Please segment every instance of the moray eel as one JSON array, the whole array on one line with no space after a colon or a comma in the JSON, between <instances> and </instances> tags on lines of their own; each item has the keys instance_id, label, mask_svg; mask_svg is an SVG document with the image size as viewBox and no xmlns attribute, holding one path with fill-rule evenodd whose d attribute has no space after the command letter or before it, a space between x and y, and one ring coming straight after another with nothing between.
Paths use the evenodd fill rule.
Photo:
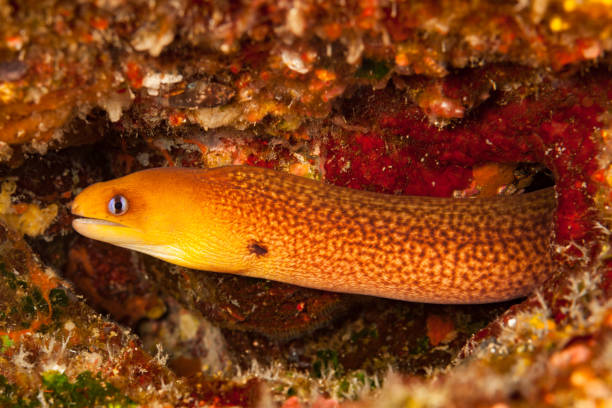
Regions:
<instances>
[{"instance_id":1,"label":"moray eel","mask_svg":"<svg viewBox=\"0 0 612 408\"><path fill-rule=\"evenodd\" d=\"M158 168L141 171L113 180L88 186L75 199L71 208L74 215L73 228L84 236L148 254L174 264L196 269L270 279L312 288L420 302L452 304L496 302L523 296L552 274L553 266L550 241L555 200L552 188L522 195L490 198L458 199L389 195L338 187L276 171L244 166L229 166L211 169Z\"/></svg>"}]
</instances>

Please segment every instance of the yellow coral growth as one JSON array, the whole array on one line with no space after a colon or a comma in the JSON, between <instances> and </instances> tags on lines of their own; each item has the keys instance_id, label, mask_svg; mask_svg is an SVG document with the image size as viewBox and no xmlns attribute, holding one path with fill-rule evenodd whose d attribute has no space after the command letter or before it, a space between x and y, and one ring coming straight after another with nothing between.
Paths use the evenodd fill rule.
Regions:
<instances>
[{"instance_id":1,"label":"yellow coral growth","mask_svg":"<svg viewBox=\"0 0 612 408\"><path fill-rule=\"evenodd\" d=\"M41 208L34 204L11 204L11 197L16 189L16 184L12 181L6 181L2 183L0 195L0 219L6 223L11 228L19 232L33 237L42 234L49 226L57 215L58 211L58 207L55 203L50 205L45 208Z\"/></svg>"}]
</instances>

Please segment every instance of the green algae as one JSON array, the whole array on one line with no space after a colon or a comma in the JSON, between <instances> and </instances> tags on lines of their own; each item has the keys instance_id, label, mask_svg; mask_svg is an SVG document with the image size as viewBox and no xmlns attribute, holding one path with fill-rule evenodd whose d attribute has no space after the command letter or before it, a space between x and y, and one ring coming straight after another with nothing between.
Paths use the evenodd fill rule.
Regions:
<instances>
[{"instance_id":1,"label":"green algae","mask_svg":"<svg viewBox=\"0 0 612 408\"><path fill-rule=\"evenodd\" d=\"M9 383L7 379L2 375L0 375L0 406L10 408L23 408L40 407L40 401L34 397L29 398L27 397L21 397L19 393L16 385Z\"/></svg>"},{"instance_id":2,"label":"green algae","mask_svg":"<svg viewBox=\"0 0 612 408\"><path fill-rule=\"evenodd\" d=\"M20 309L24 316L28 320L32 320L36 318L38 314L43 314L47 315L49 312L49 306L42 294L38 288L34 288L29 295L24 296L21 300L20 305Z\"/></svg>"},{"instance_id":3,"label":"green algae","mask_svg":"<svg viewBox=\"0 0 612 408\"><path fill-rule=\"evenodd\" d=\"M312 366L312 373L315 378L322 378L327 371L333 370L338 377L341 376L344 371L344 369L341 363L339 363L338 354L336 351L327 349L317 351L317 358Z\"/></svg>"},{"instance_id":4,"label":"green algae","mask_svg":"<svg viewBox=\"0 0 612 408\"><path fill-rule=\"evenodd\" d=\"M51 371L42 374L42 382L49 392L46 396L47 401L52 402L53 406L70 408L75 407L101 406L114 407L126 407L135 406L135 403L127 397L121 394L118 389L109 383L104 381L100 373L95 376L90 372L86 371L78 375L73 384L65 374Z\"/></svg>"},{"instance_id":5,"label":"green algae","mask_svg":"<svg viewBox=\"0 0 612 408\"><path fill-rule=\"evenodd\" d=\"M52 321L58 321L64 313L65 309L69 304L69 300L65 290L60 288L53 288L49 293L49 299L52 309Z\"/></svg>"},{"instance_id":6,"label":"green algae","mask_svg":"<svg viewBox=\"0 0 612 408\"><path fill-rule=\"evenodd\" d=\"M2 353L6 352L9 348L13 346L14 342L9 336L5 335L0 335L0 353Z\"/></svg>"},{"instance_id":7,"label":"green algae","mask_svg":"<svg viewBox=\"0 0 612 408\"><path fill-rule=\"evenodd\" d=\"M379 80L385 77L389 72L390 68L386 62L367 58L364 58L361 65L355 73L356 78L362 78L375 80Z\"/></svg>"},{"instance_id":8,"label":"green algae","mask_svg":"<svg viewBox=\"0 0 612 408\"><path fill-rule=\"evenodd\" d=\"M417 339L416 344L411 347L409 351L410 354L417 355L421 355L426 353L431 347L430 340L429 342L429 337L426 335Z\"/></svg>"},{"instance_id":9,"label":"green algae","mask_svg":"<svg viewBox=\"0 0 612 408\"><path fill-rule=\"evenodd\" d=\"M13 321L17 327L25 329L31 326L32 323L41 316L48 316L51 308L51 321L58 322L63 315L66 307L69 306L69 299L65 289L59 287L50 290L48 296L48 300L39 288L30 284L17 273L8 271L4 263L0 262L0 278L6 286L9 292L13 292L8 296L17 300L4 310L0 310L0 321L5 322Z\"/></svg>"},{"instance_id":10,"label":"green algae","mask_svg":"<svg viewBox=\"0 0 612 408\"><path fill-rule=\"evenodd\" d=\"M0 274L6 281L10 289L15 290L19 288L23 289L27 289L28 286L25 280L18 279L16 274L8 272L4 263L0 262Z\"/></svg>"},{"instance_id":11,"label":"green algae","mask_svg":"<svg viewBox=\"0 0 612 408\"><path fill-rule=\"evenodd\" d=\"M363 390L372 390L380 387L382 383L377 376L369 376L365 370L346 370L340 361L338 354L335 350L327 349L323 349L316 353L317 357L312 366L312 376L318 379L333 378L336 384L333 388L332 392L335 398L346 399L344 398L357 399L360 394ZM293 388L289 388L286 395L290 396L297 393Z\"/></svg>"},{"instance_id":12,"label":"green algae","mask_svg":"<svg viewBox=\"0 0 612 408\"><path fill-rule=\"evenodd\" d=\"M72 408L97 406L116 407L126 407L134 405L132 401L120 393L118 389L102 379L100 374L95 375L88 371L81 373L72 381L64 374L49 370L41 375L42 386L40 391L33 392L23 389L16 384L12 384L4 375L0 374L0 407L15 408L25 408L47 406ZM16 327L28 328L41 316L52 314L53 321L57 322L69 304L69 298L64 288L55 288L50 290L47 299L40 288L30 283L17 272L11 272L4 263L0 262L0 280L5 290L3 295L16 299L13 304L7 305L5 309L0 311L0 316L4 322L13 321ZM7 353L14 346L15 340L5 334L0 336L0 353ZM48 326L43 324L38 330L39 331Z\"/></svg>"},{"instance_id":13,"label":"green algae","mask_svg":"<svg viewBox=\"0 0 612 408\"><path fill-rule=\"evenodd\" d=\"M44 398L46 405L61 408L100 407L136 407L135 403L127 397L119 392L119 390L108 382L104 381L100 373L94 376L91 372L86 371L78 375L72 383L66 374L55 371L48 371L42 374L42 391L37 395L21 396L17 386L8 382L5 376L0 375L0 407L23 408L38 407L42 406L40 398Z\"/></svg>"}]
</instances>

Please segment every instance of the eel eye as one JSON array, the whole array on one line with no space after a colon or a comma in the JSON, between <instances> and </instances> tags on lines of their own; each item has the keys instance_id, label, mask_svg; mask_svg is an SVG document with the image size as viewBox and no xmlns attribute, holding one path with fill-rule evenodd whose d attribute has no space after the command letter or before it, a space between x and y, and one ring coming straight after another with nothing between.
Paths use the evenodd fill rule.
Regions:
<instances>
[{"instance_id":1,"label":"eel eye","mask_svg":"<svg viewBox=\"0 0 612 408\"><path fill-rule=\"evenodd\" d=\"M109 200L108 206L108 210L111 214L116 215L122 215L126 213L128 209L128 204L127 200L124 196L120 195L116 195Z\"/></svg>"}]
</instances>

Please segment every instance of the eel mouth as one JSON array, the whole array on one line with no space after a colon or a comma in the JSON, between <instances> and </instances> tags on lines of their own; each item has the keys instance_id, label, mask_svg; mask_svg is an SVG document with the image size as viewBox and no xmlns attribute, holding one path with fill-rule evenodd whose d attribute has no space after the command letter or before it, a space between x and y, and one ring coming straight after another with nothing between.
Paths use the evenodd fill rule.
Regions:
<instances>
[{"instance_id":1,"label":"eel mouth","mask_svg":"<svg viewBox=\"0 0 612 408\"><path fill-rule=\"evenodd\" d=\"M143 243L143 235L141 231L130 226L106 220L96 218L80 217L72 220L72 225L75 231L86 237L120 246L126 246Z\"/></svg>"},{"instance_id":2,"label":"eel mouth","mask_svg":"<svg viewBox=\"0 0 612 408\"><path fill-rule=\"evenodd\" d=\"M127 228L127 226L122 224L111 221L87 216L86 212L79 204L79 196L73 202L71 206L71 214L78 217L72 220L72 225L75 230L83 235L90 237L87 232L107 230L117 228Z\"/></svg>"},{"instance_id":3,"label":"eel mouth","mask_svg":"<svg viewBox=\"0 0 612 408\"><path fill-rule=\"evenodd\" d=\"M126 226L119 223L116 223L111 221L93 218L81 217L73 220L72 224L75 228L75 230L77 225L79 226L89 224L105 226L117 227L121 227L126 228Z\"/></svg>"},{"instance_id":4,"label":"eel mouth","mask_svg":"<svg viewBox=\"0 0 612 408\"><path fill-rule=\"evenodd\" d=\"M88 238L147 254L169 262L181 265L189 266L190 264L185 261L186 255L180 248L162 243L160 244L151 241L151 237L139 229L126 225L102 219L82 217L76 218L72 221L73 228L80 234Z\"/></svg>"}]
</instances>

